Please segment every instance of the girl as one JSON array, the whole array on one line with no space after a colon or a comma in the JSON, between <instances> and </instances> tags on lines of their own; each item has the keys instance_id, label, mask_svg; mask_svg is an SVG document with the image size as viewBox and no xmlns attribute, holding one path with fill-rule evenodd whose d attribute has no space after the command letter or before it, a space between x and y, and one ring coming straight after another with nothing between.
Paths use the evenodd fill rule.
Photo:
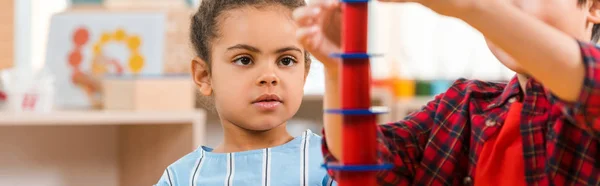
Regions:
<instances>
[{"instance_id":1,"label":"girl","mask_svg":"<svg viewBox=\"0 0 600 186\"><path fill-rule=\"evenodd\" d=\"M286 122L298 111L303 95L303 88L310 64L309 55L295 38L297 27L291 17L293 9L305 5L304 0L203 0L198 10L192 18L191 31L191 40L197 54L196 58L192 60L192 74L201 94L211 100L217 112L224 130L224 137L221 144L213 148L203 146L168 166L157 185L163 186L186 185L196 186L221 185L332 185L331 181L322 167L321 138L310 131L305 132L299 137L291 137L286 130Z\"/></svg>"}]
</instances>

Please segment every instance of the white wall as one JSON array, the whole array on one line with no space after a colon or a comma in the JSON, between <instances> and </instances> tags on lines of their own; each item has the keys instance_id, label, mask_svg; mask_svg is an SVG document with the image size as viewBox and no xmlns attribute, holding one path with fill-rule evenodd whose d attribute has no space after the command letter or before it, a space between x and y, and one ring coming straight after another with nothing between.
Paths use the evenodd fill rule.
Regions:
<instances>
[{"instance_id":1,"label":"white wall","mask_svg":"<svg viewBox=\"0 0 600 186\"><path fill-rule=\"evenodd\" d=\"M64 10L68 7L70 0L16 0L15 20L17 21L16 27L15 50L16 55L15 66L18 68L33 68L33 70L38 70L43 67L43 64L45 57L46 46L51 15Z\"/></svg>"},{"instance_id":2,"label":"white wall","mask_svg":"<svg viewBox=\"0 0 600 186\"><path fill-rule=\"evenodd\" d=\"M494 80L508 79L514 74L499 63L487 48L481 33L460 20L439 15L429 9L417 4L396 4L373 1L371 5L371 15L370 36L372 52L383 53L386 57L374 63L374 73L390 69L388 63L395 61L399 63L399 70L391 73L398 73L404 77L430 80L431 79L455 79L461 77ZM380 66L377 64L386 64Z\"/></svg>"},{"instance_id":3,"label":"white wall","mask_svg":"<svg viewBox=\"0 0 600 186\"><path fill-rule=\"evenodd\" d=\"M31 35L31 0L16 0L15 3L15 37L14 43L15 51L15 66L23 67L25 68L30 67L30 63L31 59L30 57Z\"/></svg>"}]
</instances>

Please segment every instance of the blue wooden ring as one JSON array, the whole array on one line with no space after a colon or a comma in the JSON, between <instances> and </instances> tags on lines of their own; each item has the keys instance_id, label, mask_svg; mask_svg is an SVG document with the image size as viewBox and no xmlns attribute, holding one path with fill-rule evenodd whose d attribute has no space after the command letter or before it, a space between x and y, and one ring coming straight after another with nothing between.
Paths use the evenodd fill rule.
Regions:
<instances>
[{"instance_id":1,"label":"blue wooden ring","mask_svg":"<svg viewBox=\"0 0 600 186\"><path fill-rule=\"evenodd\" d=\"M385 109L328 109L324 112L331 114L351 115L375 115L388 113L388 111L387 109L383 110Z\"/></svg>"},{"instance_id":2,"label":"blue wooden ring","mask_svg":"<svg viewBox=\"0 0 600 186\"><path fill-rule=\"evenodd\" d=\"M385 164L365 165L351 165L333 164L323 164L322 167L329 170L344 171L373 171L388 170L394 167L392 164Z\"/></svg>"},{"instance_id":3,"label":"blue wooden ring","mask_svg":"<svg viewBox=\"0 0 600 186\"><path fill-rule=\"evenodd\" d=\"M334 54L330 54L330 57L336 58L347 59L367 59L373 57L379 57L380 55L364 53L332 53Z\"/></svg>"}]
</instances>

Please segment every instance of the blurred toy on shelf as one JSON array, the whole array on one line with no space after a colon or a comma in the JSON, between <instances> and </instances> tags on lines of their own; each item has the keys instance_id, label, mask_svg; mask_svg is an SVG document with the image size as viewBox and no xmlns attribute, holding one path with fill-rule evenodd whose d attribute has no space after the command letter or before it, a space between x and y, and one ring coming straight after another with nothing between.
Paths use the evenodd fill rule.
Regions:
<instances>
[{"instance_id":1,"label":"blurred toy on shelf","mask_svg":"<svg viewBox=\"0 0 600 186\"><path fill-rule=\"evenodd\" d=\"M120 77L116 76L112 77L105 77L102 81L102 108L106 110L123 110L146 111L185 111L194 110L195 106L195 86L188 75L179 76L174 75L166 77L165 76L153 77Z\"/></svg>"},{"instance_id":2,"label":"blurred toy on shelf","mask_svg":"<svg viewBox=\"0 0 600 186\"><path fill-rule=\"evenodd\" d=\"M373 88L379 88L386 89L393 93L395 99L402 99L411 98L416 95L416 82L413 78L408 78L400 73L399 69L401 64L393 58L388 58L391 60L386 61L386 65L390 68L392 73L388 77L372 78L372 84Z\"/></svg>"},{"instance_id":3,"label":"blurred toy on shelf","mask_svg":"<svg viewBox=\"0 0 600 186\"><path fill-rule=\"evenodd\" d=\"M150 76L154 79L172 74L182 74L189 73L189 63L193 53L192 49L188 44L189 20L193 9L186 5L185 1L149 1L122 0L118 1L105 1L104 5L90 6L92 5L81 6L77 5L66 11L52 17L45 66L56 75L56 84L57 88L56 101L57 107L61 109L86 108L102 108L103 98L102 82L105 77L131 76L142 77ZM151 6L166 3L171 6Z\"/></svg>"},{"instance_id":4,"label":"blurred toy on shelf","mask_svg":"<svg viewBox=\"0 0 600 186\"><path fill-rule=\"evenodd\" d=\"M435 80L431 82L431 91L430 95L434 96L442 93L446 92L448 88L452 85L453 81L452 80L442 79L438 79L440 80Z\"/></svg>"},{"instance_id":5,"label":"blurred toy on shelf","mask_svg":"<svg viewBox=\"0 0 600 186\"><path fill-rule=\"evenodd\" d=\"M1 74L2 72L0 71L0 112L6 109L4 108L6 104L7 100L7 95L5 91L4 90L4 86L2 80L2 74Z\"/></svg>"},{"instance_id":6,"label":"blurred toy on shelf","mask_svg":"<svg viewBox=\"0 0 600 186\"><path fill-rule=\"evenodd\" d=\"M15 113L22 112L40 112L40 113L53 111L54 103L54 96L55 92L53 75L45 71L32 72L30 69L22 68L17 69L12 69L4 71L1 75L2 85L4 89L4 94L1 88L0 91L0 102L4 102L1 100L6 100L2 110Z\"/></svg>"}]
</instances>

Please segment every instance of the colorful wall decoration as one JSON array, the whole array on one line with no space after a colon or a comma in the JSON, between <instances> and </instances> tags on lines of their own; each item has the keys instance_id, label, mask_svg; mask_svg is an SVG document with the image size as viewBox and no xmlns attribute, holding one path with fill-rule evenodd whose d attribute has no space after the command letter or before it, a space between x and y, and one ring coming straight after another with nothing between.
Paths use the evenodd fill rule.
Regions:
<instances>
[{"instance_id":1,"label":"colorful wall decoration","mask_svg":"<svg viewBox=\"0 0 600 186\"><path fill-rule=\"evenodd\" d=\"M164 74L165 28L166 16L162 13L125 13L97 12L93 13L75 12L69 12L53 16L51 23L46 60L46 66L55 75L57 88L56 105L60 108L72 108L91 107L98 102L97 88L93 81L97 82L106 76L155 76Z\"/></svg>"}]
</instances>

